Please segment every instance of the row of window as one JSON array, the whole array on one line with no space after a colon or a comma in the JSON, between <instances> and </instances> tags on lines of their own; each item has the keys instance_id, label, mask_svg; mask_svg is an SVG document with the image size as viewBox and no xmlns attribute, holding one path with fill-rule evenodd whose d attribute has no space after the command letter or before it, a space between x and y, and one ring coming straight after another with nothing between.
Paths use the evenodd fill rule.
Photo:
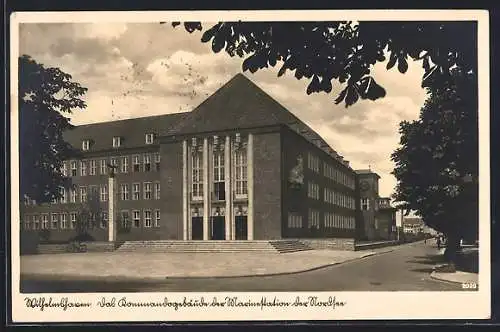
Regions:
<instances>
[{"instance_id":1,"label":"row of window","mask_svg":"<svg viewBox=\"0 0 500 332\"><path fill-rule=\"evenodd\" d=\"M334 213L325 213L324 216L324 224L326 228L331 228L350 229L354 229L355 227L355 218L351 216L347 216L341 215Z\"/></svg>"},{"instance_id":2,"label":"row of window","mask_svg":"<svg viewBox=\"0 0 500 332\"><path fill-rule=\"evenodd\" d=\"M118 136L114 136L112 139L112 146L115 148L121 147L123 143L123 137ZM86 151L90 150L91 147L93 142L89 139L86 139L82 140L82 151ZM153 144L155 136L154 133L146 133L145 136L145 144Z\"/></svg>"},{"instance_id":3,"label":"row of window","mask_svg":"<svg viewBox=\"0 0 500 332\"><path fill-rule=\"evenodd\" d=\"M49 220L49 214L35 214L31 215L27 214L24 216L23 229L26 230L32 230L49 229L56 230L75 229L79 212L74 212L50 213L50 223ZM160 227L161 214L159 209L153 210L143 210L131 210L131 216L128 210L124 210L120 212L120 222L123 227L131 227L138 228L143 227L147 228L156 227ZM102 212L98 214L91 213L90 218L97 226L103 229L108 227L108 216L107 212Z\"/></svg>"},{"instance_id":4,"label":"row of window","mask_svg":"<svg viewBox=\"0 0 500 332\"><path fill-rule=\"evenodd\" d=\"M323 175L328 178L336 182L348 187L352 189L355 189L355 177L342 172L334 167L328 164L324 163L323 171Z\"/></svg>"},{"instance_id":5,"label":"row of window","mask_svg":"<svg viewBox=\"0 0 500 332\"><path fill-rule=\"evenodd\" d=\"M73 177L77 176L98 175L106 175L108 172L108 163L115 167L115 173L141 172L158 171L160 170L160 154L154 152L152 160L152 155L148 154L128 156L113 157L109 158L101 158L97 160L93 159L89 160L79 160L81 161L73 160L63 162L62 169L63 175ZM132 168L129 167L131 159Z\"/></svg>"},{"instance_id":6,"label":"row of window","mask_svg":"<svg viewBox=\"0 0 500 332\"><path fill-rule=\"evenodd\" d=\"M102 185L78 186L80 187L74 186L67 190L64 188L60 188L60 196L59 203L63 204L66 203L75 203L79 202L84 203L92 199L98 200L102 202L108 201L108 184L100 184ZM121 200L141 200L139 199L149 200L153 199L158 200L160 199L160 182L144 182L142 185L142 196L141 193L141 183L132 183L132 191L130 196L130 185L126 183L121 183L119 194ZM29 200L25 203L29 204ZM53 203L57 203L55 200Z\"/></svg>"},{"instance_id":7,"label":"row of window","mask_svg":"<svg viewBox=\"0 0 500 332\"><path fill-rule=\"evenodd\" d=\"M355 229L355 218L352 216L347 216L328 212L324 212L324 227L327 228L350 229ZM309 209L308 214L308 224L310 228L320 229L320 212L317 210ZM303 228L303 220L302 216L291 211L288 215L288 228Z\"/></svg>"},{"instance_id":8,"label":"row of window","mask_svg":"<svg viewBox=\"0 0 500 332\"><path fill-rule=\"evenodd\" d=\"M247 156L246 149L241 149L236 151L235 150L234 159L235 181L235 191L236 197L246 197L248 192L247 183L248 185L247 176ZM224 155L224 152L214 152L213 159L213 181L215 198L219 200L225 200L225 181L226 163ZM202 153L196 152L191 155L191 187L193 199L202 199L204 184L202 161Z\"/></svg>"},{"instance_id":9,"label":"row of window","mask_svg":"<svg viewBox=\"0 0 500 332\"><path fill-rule=\"evenodd\" d=\"M355 177L347 174L326 163L323 163L323 175L328 178L334 181L355 190ZM309 152L308 155L308 168L313 171L319 174L320 172L320 167L321 163L320 158Z\"/></svg>"},{"instance_id":10,"label":"row of window","mask_svg":"<svg viewBox=\"0 0 500 332\"><path fill-rule=\"evenodd\" d=\"M324 201L333 205L335 205L346 208L354 210L355 208L355 200L354 198L349 196L342 193L339 193L335 191L328 188L324 188Z\"/></svg>"}]
</instances>

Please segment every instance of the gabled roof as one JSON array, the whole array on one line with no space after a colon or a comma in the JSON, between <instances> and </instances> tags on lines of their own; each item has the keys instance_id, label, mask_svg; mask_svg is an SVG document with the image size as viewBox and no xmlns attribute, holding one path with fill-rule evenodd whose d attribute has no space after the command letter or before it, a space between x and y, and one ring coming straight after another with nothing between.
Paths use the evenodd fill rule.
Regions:
<instances>
[{"instance_id":1,"label":"gabled roof","mask_svg":"<svg viewBox=\"0 0 500 332\"><path fill-rule=\"evenodd\" d=\"M114 121L75 126L74 128L64 132L64 139L76 149L81 149L82 145L82 140L87 139L91 140L92 144L89 151L94 151L111 149L113 137L122 137L122 148L131 148L140 147L145 145L145 134L152 133L160 137L166 131L181 120L188 113L175 113L162 115L120 120Z\"/></svg>"},{"instance_id":2,"label":"gabled roof","mask_svg":"<svg viewBox=\"0 0 500 332\"><path fill-rule=\"evenodd\" d=\"M336 158L342 158L316 132L260 88L243 74L237 74L198 106L176 125L168 131L166 135L179 135L206 132L216 132L231 129L239 129L275 125L286 125Z\"/></svg>"}]
</instances>

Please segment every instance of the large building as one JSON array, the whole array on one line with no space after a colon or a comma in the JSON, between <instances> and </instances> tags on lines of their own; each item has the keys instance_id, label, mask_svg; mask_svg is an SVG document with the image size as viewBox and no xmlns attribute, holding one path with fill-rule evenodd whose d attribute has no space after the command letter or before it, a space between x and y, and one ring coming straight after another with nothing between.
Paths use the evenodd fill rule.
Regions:
<instances>
[{"instance_id":1,"label":"large building","mask_svg":"<svg viewBox=\"0 0 500 332\"><path fill-rule=\"evenodd\" d=\"M75 236L77 220L83 211L89 211L95 225L90 233L98 241L108 240L109 196L113 194L113 218L117 227L117 240L269 240L289 238L329 238L366 239L383 238L390 233L386 226L381 233L374 212L378 205L378 175L370 171L356 171L314 131L249 80L239 73L191 112L147 117L78 126L65 133L65 139L83 154L81 159L65 161L63 170L72 181L72 186L66 190L61 188L64 197L58 202L38 205L29 202L21 208L23 228L29 232L47 229L52 240L66 240ZM114 166L114 194L110 193L108 164Z\"/></svg>"}]
</instances>

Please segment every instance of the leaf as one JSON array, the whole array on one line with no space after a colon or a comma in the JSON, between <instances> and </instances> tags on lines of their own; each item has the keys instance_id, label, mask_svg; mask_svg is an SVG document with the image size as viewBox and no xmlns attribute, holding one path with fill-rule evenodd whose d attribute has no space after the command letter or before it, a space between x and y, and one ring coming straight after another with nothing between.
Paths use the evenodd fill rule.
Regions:
<instances>
[{"instance_id":1,"label":"leaf","mask_svg":"<svg viewBox=\"0 0 500 332\"><path fill-rule=\"evenodd\" d=\"M388 70L392 68L395 65L397 58L394 52L393 51L390 55L390 57L386 67Z\"/></svg>"},{"instance_id":2,"label":"leaf","mask_svg":"<svg viewBox=\"0 0 500 332\"><path fill-rule=\"evenodd\" d=\"M316 92L320 89L318 89L319 85L319 80L317 76L315 75L314 75L311 82L310 83L307 88L307 94L309 95L314 92Z\"/></svg>"},{"instance_id":3,"label":"leaf","mask_svg":"<svg viewBox=\"0 0 500 332\"><path fill-rule=\"evenodd\" d=\"M215 35L218 30L218 26L216 25L209 29L204 32L201 38L201 40L204 44L205 43L211 40Z\"/></svg>"},{"instance_id":4,"label":"leaf","mask_svg":"<svg viewBox=\"0 0 500 332\"><path fill-rule=\"evenodd\" d=\"M346 96L348 88L346 87L345 89L341 91L339 95L335 100L335 104L338 104L342 102Z\"/></svg>"},{"instance_id":5,"label":"leaf","mask_svg":"<svg viewBox=\"0 0 500 332\"><path fill-rule=\"evenodd\" d=\"M408 68L408 64L405 58L401 57L398 60L398 68L399 72L405 74Z\"/></svg>"},{"instance_id":6,"label":"leaf","mask_svg":"<svg viewBox=\"0 0 500 332\"><path fill-rule=\"evenodd\" d=\"M225 40L219 36L215 35L212 41L212 50L216 53L220 52L224 47L225 45Z\"/></svg>"},{"instance_id":7,"label":"leaf","mask_svg":"<svg viewBox=\"0 0 500 332\"><path fill-rule=\"evenodd\" d=\"M282 67L280 69L277 75L279 77L280 77L285 74L285 73L287 69L287 65L285 62Z\"/></svg>"},{"instance_id":8,"label":"leaf","mask_svg":"<svg viewBox=\"0 0 500 332\"><path fill-rule=\"evenodd\" d=\"M367 90L366 94L366 98L367 98L373 101L386 96L386 90L381 86L371 77L370 78L370 83Z\"/></svg>"},{"instance_id":9,"label":"leaf","mask_svg":"<svg viewBox=\"0 0 500 332\"><path fill-rule=\"evenodd\" d=\"M354 104L358 101L359 97L359 95L355 88L353 87L348 87L348 91L345 99L346 107L350 106Z\"/></svg>"}]
</instances>

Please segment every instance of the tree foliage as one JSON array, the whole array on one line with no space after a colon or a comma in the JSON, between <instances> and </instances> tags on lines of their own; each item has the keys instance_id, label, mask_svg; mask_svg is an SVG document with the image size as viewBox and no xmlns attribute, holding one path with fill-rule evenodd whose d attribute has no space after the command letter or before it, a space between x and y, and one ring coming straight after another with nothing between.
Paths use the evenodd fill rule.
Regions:
<instances>
[{"instance_id":1,"label":"tree foliage","mask_svg":"<svg viewBox=\"0 0 500 332\"><path fill-rule=\"evenodd\" d=\"M429 95L418 120L411 122L405 121L400 124L401 139L399 148L391 155L396 166L393 173L398 181L395 196L396 201L402 202L405 209L414 211L421 216L426 224L448 236L450 245L456 245L461 238L476 240L478 233L478 185L476 180L478 176L478 126L477 83L475 75L456 68L452 71L452 79L449 86L444 89L429 90Z\"/></svg>"},{"instance_id":2,"label":"tree foliage","mask_svg":"<svg viewBox=\"0 0 500 332\"><path fill-rule=\"evenodd\" d=\"M27 197L40 203L45 203L60 198L59 190L61 186L68 187L69 179L64 176L61 169L62 160L75 156L76 152L63 138L63 131L73 128L65 114L69 114L76 109L83 109L87 106L81 98L88 90L72 80L72 76L56 68L47 68L37 62L29 56L25 55L19 57L19 93L18 97L19 113L19 129L20 181L20 199Z\"/></svg>"},{"instance_id":3,"label":"tree foliage","mask_svg":"<svg viewBox=\"0 0 500 332\"><path fill-rule=\"evenodd\" d=\"M408 70L408 60L421 60L424 71L422 79L422 87L445 88L451 78L451 68L458 67L467 72L471 71L476 72L476 24L469 22L381 22L364 21L358 22L344 21L321 22L220 22L203 31L201 42L210 43L215 54L224 50L230 56L237 56L244 58L242 69L253 73L264 68L280 66L278 76L282 76L287 70L294 71L296 79L306 78L309 82L307 89L307 94L322 92L331 93L336 83L342 91L335 98L335 104L345 103L346 108L361 99L375 100L386 95L385 89L379 85L371 74L372 68L376 63L387 61L387 70L395 68L403 74ZM190 33L204 30L200 22L186 22L182 25ZM173 22L173 26L179 26L180 22Z\"/></svg>"}]
</instances>

